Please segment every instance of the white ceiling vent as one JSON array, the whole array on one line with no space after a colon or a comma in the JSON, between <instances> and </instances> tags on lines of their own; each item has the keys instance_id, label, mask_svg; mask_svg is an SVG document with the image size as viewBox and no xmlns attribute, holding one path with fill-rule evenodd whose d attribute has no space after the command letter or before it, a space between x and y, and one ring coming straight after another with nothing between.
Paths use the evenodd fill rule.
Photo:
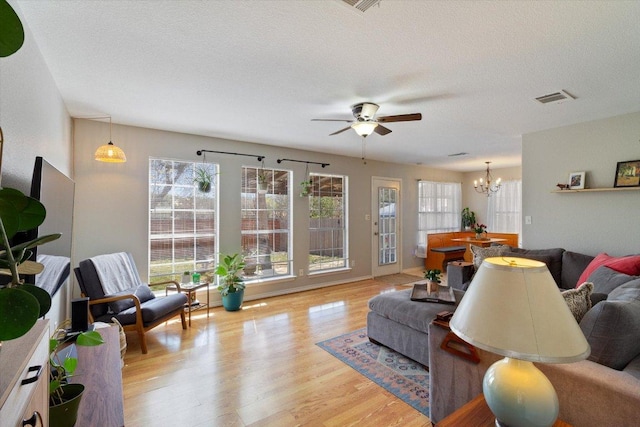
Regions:
<instances>
[{"instance_id":1,"label":"white ceiling vent","mask_svg":"<svg viewBox=\"0 0 640 427\"><path fill-rule=\"evenodd\" d=\"M358 10L362 12L366 12L368 9L377 4L382 0L341 0L341 1L349 6Z\"/></svg>"},{"instance_id":2,"label":"white ceiling vent","mask_svg":"<svg viewBox=\"0 0 640 427\"><path fill-rule=\"evenodd\" d=\"M535 100L543 104L549 104L554 103L556 104L564 102L568 100L574 100L575 98L574 96L563 90L542 96L535 98Z\"/></svg>"}]
</instances>

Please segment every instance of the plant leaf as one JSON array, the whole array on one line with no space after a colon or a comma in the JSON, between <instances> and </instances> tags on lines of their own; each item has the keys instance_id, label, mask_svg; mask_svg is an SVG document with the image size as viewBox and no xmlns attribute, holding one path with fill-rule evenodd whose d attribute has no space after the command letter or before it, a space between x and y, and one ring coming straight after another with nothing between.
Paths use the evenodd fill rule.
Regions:
<instances>
[{"instance_id":1,"label":"plant leaf","mask_svg":"<svg viewBox=\"0 0 640 427\"><path fill-rule=\"evenodd\" d=\"M0 38L0 57L6 57L11 55L20 49L24 42L24 30L21 22L16 13L6 0L0 0L0 28L2 28L2 34Z\"/></svg>"},{"instance_id":2,"label":"plant leaf","mask_svg":"<svg viewBox=\"0 0 640 427\"><path fill-rule=\"evenodd\" d=\"M63 363L63 367L65 371L68 376L72 376L76 369L78 364L78 359L74 357L66 357Z\"/></svg>"},{"instance_id":3,"label":"plant leaf","mask_svg":"<svg viewBox=\"0 0 640 427\"><path fill-rule=\"evenodd\" d=\"M30 284L24 284L17 287L19 289L29 293L36 298L39 304L39 313L38 317L42 317L50 310L52 301L49 293L43 289L37 286Z\"/></svg>"},{"instance_id":4,"label":"plant leaf","mask_svg":"<svg viewBox=\"0 0 640 427\"><path fill-rule=\"evenodd\" d=\"M40 309L38 301L32 294L21 289L13 288L2 288L0 291L0 341L15 339L27 333L36 322L39 316Z\"/></svg>"},{"instance_id":5,"label":"plant leaf","mask_svg":"<svg viewBox=\"0 0 640 427\"><path fill-rule=\"evenodd\" d=\"M87 331L89 332L84 332L78 335L76 342L77 345L82 346L95 346L100 345L104 343L102 336L96 331Z\"/></svg>"}]
</instances>

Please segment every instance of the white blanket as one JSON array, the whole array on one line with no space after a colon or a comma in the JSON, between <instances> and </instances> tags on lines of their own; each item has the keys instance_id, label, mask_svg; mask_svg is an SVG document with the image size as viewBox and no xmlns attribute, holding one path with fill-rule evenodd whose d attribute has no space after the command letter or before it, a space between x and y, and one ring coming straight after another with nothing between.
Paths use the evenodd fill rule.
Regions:
<instances>
[{"instance_id":1,"label":"white blanket","mask_svg":"<svg viewBox=\"0 0 640 427\"><path fill-rule=\"evenodd\" d=\"M35 284L39 287L46 290L51 295L53 295L57 289L57 286L65 269L70 263L70 257L48 255L44 254L37 254L37 262L38 262L44 265L44 270L39 274L35 276Z\"/></svg>"},{"instance_id":2,"label":"white blanket","mask_svg":"<svg viewBox=\"0 0 640 427\"><path fill-rule=\"evenodd\" d=\"M122 252L110 254L102 255L89 258L94 265L104 291L105 295L111 295L140 285L140 280L135 265L133 265L127 253Z\"/></svg>"}]
</instances>

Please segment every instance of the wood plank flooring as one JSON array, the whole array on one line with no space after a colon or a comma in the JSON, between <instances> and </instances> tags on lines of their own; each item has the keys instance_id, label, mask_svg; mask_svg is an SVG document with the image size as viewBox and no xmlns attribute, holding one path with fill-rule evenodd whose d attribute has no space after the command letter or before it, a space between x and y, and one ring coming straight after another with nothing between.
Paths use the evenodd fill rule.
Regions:
<instances>
[{"instance_id":1,"label":"wood plank flooring","mask_svg":"<svg viewBox=\"0 0 640 427\"><path fill-rule=\"evenodd\" d=\"M128 334L128 348L122 373L125 402L126 427L146 426L432 426L428 418L314 344L318 342L366 326L367 300L377 294L407 287L389 285L373 279L283 296L246 302L242 311L231 313L220 307L211 309L208 319L204 310L193 313L192 327L184 332L177 321L158 326L148 334L148 355L141 355L136 335Z\"/></svg>"}]
</instances>

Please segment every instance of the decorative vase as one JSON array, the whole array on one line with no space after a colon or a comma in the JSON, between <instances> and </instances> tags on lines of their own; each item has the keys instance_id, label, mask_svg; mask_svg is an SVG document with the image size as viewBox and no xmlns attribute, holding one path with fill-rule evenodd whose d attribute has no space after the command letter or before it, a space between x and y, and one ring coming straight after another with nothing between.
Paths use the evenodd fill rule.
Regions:
<instances>
[{"instance_id":1,"label":"decorative vase","mask_svg":"<svg viewBox=\"0 0 640 427\"><path fill-rule=\"evenodd\" d=\"M226 311L236 311L240 310L243 300L244 290L240 290L232 293L228 293L226 296L222 296L222 304Z\"/></svg>"},{"instance_id":2,"label":"decorative vase","mask_svg":"<svg viewBox=\"0 0 640 427\"><path fill-rule=\"evenodd\" d=\"M187 273L183 273L181 280L181 283L184 284L189 284L191 281L191 277L190 273L186 272Z\"/></svg>"},{"instance_id":3,"label":"decorative vase","mask_svg":"<svg viewBox=\"0 0 640 427\"><path fill-rule=\"evenodd\" d=\"M56 405L50 406L49 411L49 427L72 427L76 424L78 410L85 387L81 384L67 384L62 386L63 403Z\"/></svg>"},{"instance_id":4,"label":"decorative vase","mask_svg":"<svg viewBox=\"0 0 640 427\"><path fill-rule=\"evenodd\" d=\"M478 241L479 240L483 238L483 233L475 233L475 237Z\"/></svg>"},{"instance_id":5,"label":"decorative vase","mask_svg":"<svg viewBox=\"0 0 640 427\"><path fill-rule=\"evenodd\" d=\"M428 292L431 293L437 293L439 285L438 282L429 280L428 283L427 288L428 286Z\"/></svg>"}]
</instances>

